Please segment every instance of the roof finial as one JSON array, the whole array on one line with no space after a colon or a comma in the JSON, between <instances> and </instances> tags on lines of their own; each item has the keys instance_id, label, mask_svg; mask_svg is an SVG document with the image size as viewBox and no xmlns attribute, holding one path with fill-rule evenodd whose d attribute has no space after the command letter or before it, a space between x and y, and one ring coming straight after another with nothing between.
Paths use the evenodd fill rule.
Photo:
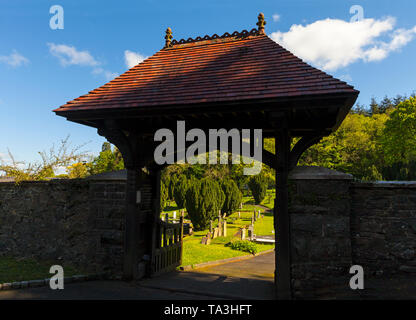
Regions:
<instances>
[{"instance_id":1,"label":"roof finial","mask_svg":"<svg viewBox=\"0 0 416 320\"><path fill-rule=\"evenodd\" d=\"M169 47L171 46L172 34L171 28L168 27L166 30L165 43L165 48Z\"/></svg>"},{"instance_id":2,"label":"roof finial","mask_svg":"<svg viewBox=\"0 0 416 320\"><path fill-rule=\"evenodd\" d=\"M265 34L264 29L264 25L265 27L266 22L264 18L264 14L262 13L261 12L258 16L258 21L256 25L258 26L258 33L261 34Z\"/></svg>"}]
</instances>

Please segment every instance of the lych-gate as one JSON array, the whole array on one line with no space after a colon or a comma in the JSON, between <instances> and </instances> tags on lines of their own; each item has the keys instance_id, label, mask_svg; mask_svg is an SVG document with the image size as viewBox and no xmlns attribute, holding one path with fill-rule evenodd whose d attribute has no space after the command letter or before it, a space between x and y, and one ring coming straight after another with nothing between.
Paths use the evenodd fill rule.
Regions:
<instances>
[{"instance_id":1,"label":"lych-gate","mask_svg":"<svg viewBox=\"0 0 416 320\"><path fill-rule=\"evenodd\" d=\"M153 139L156 129L165 128L175 131L177 120L185 121L187 129L197 128L208 134L208 129L262 129L264 138L275 137L275 155L263 149L262 161L276 170L276 197L275 210L276 264L280 270L275 275L277 297L290 299L292 295L291 284L291 245L287 182L289 171L295 167L300 157L305 150L338 128L356 100L358 93L352 86L310 66L270 39L264 32L264 16L260 13L257 24L258 28L246 31L178 40L172 40L171 29L166 30L165 47L149 58L108 83L54 110L57 114L75 122L97 128L99 134L118 147L122 154L127 171L127 200L125 226L124 257L124 277L128 279L138 277L138 263L146 263L148 276L158 274L176 266L180 260L180 243L177 239L178 233L170 224L162 223L159 217L160 166L155 163L153 155L157 144ZM150 211L144 209L138 200L138 193L150 179L152 187L151 197L154 205ZM292 138L300 138L292 149Z\"/></svg>"}]
</instances>

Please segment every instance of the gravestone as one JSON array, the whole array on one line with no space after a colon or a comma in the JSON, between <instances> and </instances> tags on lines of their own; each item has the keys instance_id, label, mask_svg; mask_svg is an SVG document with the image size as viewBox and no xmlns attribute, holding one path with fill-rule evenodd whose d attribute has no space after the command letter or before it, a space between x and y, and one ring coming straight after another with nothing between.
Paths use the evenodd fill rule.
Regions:
<instances>
[{"instance_id":1,"label":"gravestone","mask_svg":"<svg viewBox=\"0 0 416 320\"><path fill-rule=\"evenodd\" d=\"M244 226L242 229L241 227L241 240L245 240L246 238L246 230Z\"/></svg>"},{"instance_id":2,"label":"gravestone","mask_svg":"<svg viewBox=\"0 0 416 320\"><path fill-rule=\"evenodd\" d=\"M208 245L211 243L211 234L209 231L206 236L202 238L201 243L201 244Z\"/></svg>"},{"instance_id":3,"label":"gravestone","mask_svg":"<svg viewBox=\"0 0 416 320\"><path fill-rule=\"evenodd\" d=\"M223 223L223 236L226 237L227 235L227 223L225 220Z\"/></svg>"},{"instance_id":4,"label":"gravestone","mask_svg":"<svg viewBox=\"0 0 416 320\"><path fill-rule=\"evenodd\" d=\"M241 214L239 210L238 215L238 219L242 218L241 217Z\"/></svg>"},{"instance_id":5,"label":"gravestone","mask_svg":"<svg viewBox=\"0 0 416 320\"><path fill-rule=\"evenodd\" d=\"M248 228L248 236L250 240L253 240L254 236L254 226L252 225L251 224Z\"/></svg>"},{"instance_id":6,"label":"gravestone","mask_svg":"<svg viewBox=\"0 0 416 320\"><path fill-rule=\"evenodd\" d=\"M173 220L176 220L176 211L174 211L173 214Z\"/></svg>"},{"instance_id":7,"label":"gravestone","mask_svg":"<svg viewBox=\"0 0 416 320\"><path fill-rule=\"evenodd\" d=\"M219 229L220 228L216 227L214 229L213 238L212 236L213 239L218 237L219 233Z\"/></svg>"}]
</instances>

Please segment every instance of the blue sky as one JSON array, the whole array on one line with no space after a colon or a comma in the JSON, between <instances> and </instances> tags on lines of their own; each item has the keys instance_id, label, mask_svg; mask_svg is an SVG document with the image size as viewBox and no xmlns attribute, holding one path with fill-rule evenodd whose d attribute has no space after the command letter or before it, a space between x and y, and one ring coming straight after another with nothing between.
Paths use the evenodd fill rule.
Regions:
<instances>
[{"instance_id":1,"label":"blue sky","mask_svg":"<svg viewBox=\"0 0 416 320\"><path fill-rule=\"evenodd\" d=\"M53 113L53 109L107 82L110 78L127 70L127 65L139 61L161 49L164 44L164 29L171 27L175 39L217 34L255 28L259 11L265 13L267 34L306 61L351 84L361 91L358 102L367 106L373 96L380 99L386 95L409 94L416 90L416 21L414 17L416 2L412 0L344 1L340 0L242 1L219 0L201 1L155 1L151 0L133 1L92 1L0 0L0 154L4 159L8 147L18 160L34 161L39 159L37 151L49 149L51 145L70 134L73 145L89 142L85 149L97 154L104 139L98 136L95 129L69 122ZM52 16L49 12L52 5L60 5L64 10L64 30L51 30L49 23ZM354 4L363 8L363 19L352 26L350 9Z\"/></svg>"}]
</instances>

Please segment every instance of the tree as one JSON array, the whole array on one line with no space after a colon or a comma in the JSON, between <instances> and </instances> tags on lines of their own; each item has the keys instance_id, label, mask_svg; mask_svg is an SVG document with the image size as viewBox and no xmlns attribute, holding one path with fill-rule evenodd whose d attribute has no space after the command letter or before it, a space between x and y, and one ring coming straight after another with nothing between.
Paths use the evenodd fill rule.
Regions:
<instances>
[{"instance_id":1,"label":"tree","mask_svg":"<svg viewBox=\"0 0 416 320\"><path fill-rule=\"evenodd\" d=\"M268 180L264 175L260 174L251 177L248 183L248 185L255 201L255 204L260 204L264 199L266 197L268 184Z\"/></svg>"},{"instance_id":2,"label":"tree","mask_svg":"<svg viewBox=\"0 0 416 320\"><path fill-rule=\"evenodd\" d=\"M186 194L187 190L190 185L190 181L183 175L181 175L177 181L175 185L173 193L175 202L179 208L183 208L185 207L186 199Z\"/></svg>"},{"instance_id":3,"label":"tree","mask_svg":"<svg viewBox=\"0 0 416 320\"><path fill-rule=\"evenodd\" d=\"M34 162L16 161L12 153L8 150L10 161L5 161L4 159L0 159L0 172L4 172L7 176L14 177L16 182L27 180L46 180L55 176L55 171L61 168L66 168L72 164L81 162L88 157L87 153L81 149L85 146L85 144L74 147L71 147L71 143L69 141L69 134L66 138L61 140L57 149L54 143L48 151L42 151L38 152L41 158L41 162Z\"/></svg>"},{"instance_id":4,"label":"tree","mask_svg":"<svg viewBox=\"0 0 416 320\"><path fill-rule=\"evenodd\" d=\"M85 178L88 174L88 166L86 163L82 163L78 162L79 163L75 163L70 166L67 167L68 171L68 178L72 179L76 179Z\"/></svg>"},{"instance_id":5,"label":"tree","mask_svg":"<svg viewBox=\"0 0 416 320\"><path fill-rule=\"evenodd\" d=\"M384 151L384 153L387 164L393 164L397 162L406 163L416 159L416 98L411 97L407 100L400 103L397 107L390 115L390 117L386 122L381 141Z\"/></svg>"},{"instance_id":6,"label":"tree","mask_svg":"<svg viewBox=\"0 0 416 320\"><path fill-rule=\"evenodd\" d=\"M174 189L178 179L177 176L178 175L172 175L169 181L168 190L168 195L170 200L174 200Z\"/></svg>"},{"instance_id":7,"label":"tree","mask_svg":"<svg viewBox=\"0 0 416 320\"><path fill-rule=\"evenodd\" d=\"M228 214L229 215L233 213L234 211L238 209L242 199L242 194L237 185L233 180L229 179L226 179L221 182L222 191L223 191L225 196L224 201L222 208L222 212L224 212Z\"/></svg>"},{"instance_id":8,"label":"tree","mask_svg":"<svg viewBox=\"0 0 416 320\"><path fill-rule=\"evenodd\" d=\"M163 183L161 183L160 198L160 209L161 211L165 209L167 203L168 197L168 190L165 184Z\"/></svg>"},{"instance_id":9,"label":"tree","mask_svg":"<svg viewBox=\"0 0 416 320\"><path fill-rule=\"evenodd\" d=\"M116 147L112 150L110 143L104 142L102 146L102 150L99 155L99 156L95 158L89 166L89 174L93 175L105 172L120 170L124 169L124 162L120 151Z\"/></svg>"},{"instance_id":10,"label":"tree","mask_svg":"<svg viewBox=\"0 0 416 320\"><path fill-rule=\"evenodd\" d=\"M208 177L200 180L194 180L193 182L189 187L186 193L186 209L191 220L195 230L199 231L207 229L210 221L216 218L222 206L221 200L225 197L218 183L213 179Z\"/></svg>"}]
</instances>

